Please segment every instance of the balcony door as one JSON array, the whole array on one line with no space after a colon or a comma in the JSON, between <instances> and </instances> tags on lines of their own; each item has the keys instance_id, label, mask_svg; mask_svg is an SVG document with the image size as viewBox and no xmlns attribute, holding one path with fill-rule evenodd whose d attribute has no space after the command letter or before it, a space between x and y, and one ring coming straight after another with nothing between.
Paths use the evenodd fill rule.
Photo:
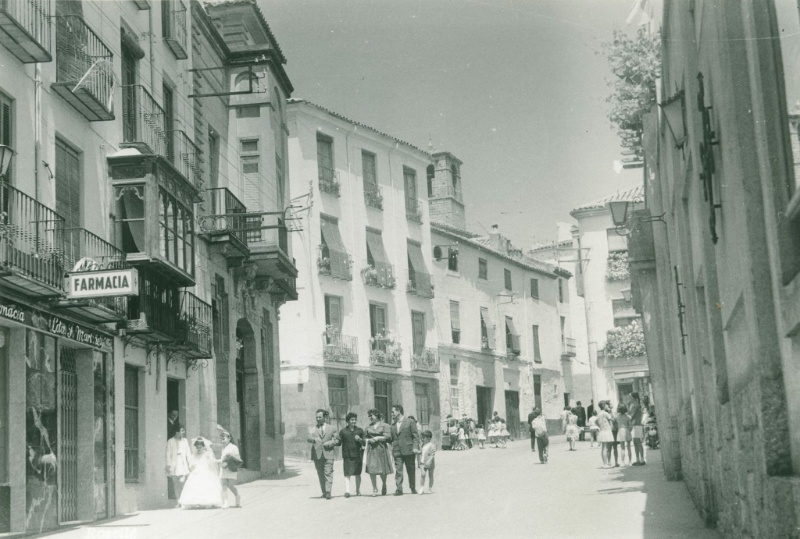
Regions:
<instances>
[{"instance_id":1,"label":"balcony door","mask_svg":"<svg viewBox=\"0 0 800 539\"><path fill-rule=\"evenodd\" d=\"M413 355L420 356L424 353L426 332L425 329L425 318L424 313L420 312L412 311L412 327L413 349Z\"/></svg>"},{"instance_id":2,"label":"balcony door","mask_svg":"<svg viewBox=\"0 0 800 539\"><path fill-rule=\"evenodd\" d=\"M80 154L57 137L56 142L56 168L55 172L56 196L56 210L64 219L64 225L67 231L73 230L80 227L81 197L81 163ZM74 235L68 233L67 237Z\"/></svg>"}]
</instances>

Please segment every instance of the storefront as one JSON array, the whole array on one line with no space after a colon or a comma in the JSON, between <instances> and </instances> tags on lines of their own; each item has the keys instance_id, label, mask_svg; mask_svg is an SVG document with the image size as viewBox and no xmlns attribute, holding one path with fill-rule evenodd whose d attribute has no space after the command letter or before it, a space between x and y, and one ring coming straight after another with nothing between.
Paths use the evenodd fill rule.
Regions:
<instances>
[{"instance_id":1,"label":"storefront","mask_svg":"<svg viewBox=\"0 0 800 539\"><path fill-rule=\"evenodd\" d=\"M109 390L112 386L113 337L105 330L81 325L62 317L0 296L0 463L0 531L40 533L70 522L96 520L113 516L113 404Z\"/></svg>"}]
</instances>

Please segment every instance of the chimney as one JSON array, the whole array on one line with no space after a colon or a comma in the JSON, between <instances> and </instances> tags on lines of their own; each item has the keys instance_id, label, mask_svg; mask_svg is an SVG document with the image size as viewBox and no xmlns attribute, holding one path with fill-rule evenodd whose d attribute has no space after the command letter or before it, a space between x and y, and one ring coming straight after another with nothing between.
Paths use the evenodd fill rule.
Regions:
<instances>
[{"instance_id":1,"label":"chimney","mask_svg":"<svg viewBox=\"0 0 800 539\"><path fill-rule=\"evenodd\" d=\"M504 253L507 251L504 239L499 231L499 227L496 223L491 226L491 231L489 235L489 240L490 247L494 249Z\"/></svg>"}]
</instances>

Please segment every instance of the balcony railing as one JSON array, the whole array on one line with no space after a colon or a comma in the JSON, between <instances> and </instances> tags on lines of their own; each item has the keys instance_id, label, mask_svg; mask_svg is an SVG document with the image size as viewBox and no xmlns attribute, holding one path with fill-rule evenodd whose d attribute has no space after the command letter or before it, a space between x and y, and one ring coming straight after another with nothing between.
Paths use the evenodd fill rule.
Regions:
<instances>
[{"instance_id":1,"label":"balcony railing","mask_svg":"<svg viewBox=\"0 0 800 539\"><path fill-rule=\"evenodd\" d=\"M140 85L122 86L123 140L123 146L129 145L136 146L143 145L151 152L158 155L165 155L166 145L164 135L164 128L165 114L164 110L144 87Z\"/></svg>"},{"instance_id":2,"label":"balcony railing","mask_svg":"<svg viewBox=\"0 0 800 539\"><path fill-rule=\"evenodd\" d=\"M352 258L346 253L330 250L325 244L318 246L318 255L317 264L320 275L328 275L332 277L349 281L352 280Z\"/></svg>"},{"instance_id":3,"label":"balcony railing","mask_svg":"<svg viewBox=\"0 0 800 539\"><path fill-rule=\"evenodd\" d=\"M433 348L425 348L416 353L412 354L412 370L424 372L439 373L439 362L437 349Z\"/></svg>"},{"instance_id":4,"label":"balcony railing","mask_svg":"<svg viewBox=\"0 0 800 539\"><path fill-rule=\"evenodd\" d=\"M412 270L408 272L407 292L423 298L434 298L434 286L430 275L419 271Z\"/></svg>"},{"instance_id":5,"label":"balcony railing","mask_svg":"<svg viewBox=\"0 0 800 539\"><path fill-rule=\"evenodd\" d=\"M0 42L23 63L52 62L51 47L51 29L50 0L1 0L0 5Z\"/></svg>"},{"instance_id":6,"label":"balcony railing","mask_svg":"<svg viewBox=\"0 0 800 539\"><path fill-rule=\"evenodd\" d=\"M329 193L339 197L340 195L340 184L338 171L325 167L319 166L318 170L319 178L319 187L321 191Z\"/></svg>"},{"instance_id":7,"label":"balcony railing","mask_svg":"<svg viewBox=\"0 0 800 539\"><path fill-rule=\"evenodd\" d=\"M167 18L165 25L165 33L164 37L167 44L177 58L182 60L188 58L187 35L187 11L185 5L179 0L162 0L165 4L164 9L166 13L162 11L162 16L166 14Z\"/></svg>"},{"instance_id":8,"label":"balcony railing","mask_svg":"<svg viewBox=\"0 0 800 539\"><path fill-rule=\"evenodd\" d=\"M82 17L69 15L56 17L56 82L52 84L53 89L90 121L104 121L114 119L113 108L113 89L114 77L112 52L99 37L85 22Z\"/></svg>"},{"instance_id":9,"label":"balcony railing","mask_svg":"<svg viewBox=\"0 0 800 539\"><path fill-rule=\"evenodd\" d=\"M128 333L147 335L157 333L156 340L166 339L180 343L184 336L180 330L179 318L180 308L180 299L178 290L163 279L157 274L152 274L144 269L139 269L139 295L128 299Z\"/></svg>"},{"instance_id":10,"label":"balcony railing","mask_svg":"<svg viewBox=\"0 0 800 539\"><path fill-rule=\"evenodd\" d=\"M371 183L364 183L364 196L366 205L378 209L383 209L383 199L382 190L379 185Z\"/></svg>"},{"instance_id":11,"label":"balcony railing","mask_svg":"<svg viewBox=\"0 0 800 539\"><path fill-rule=\"evenodd\" d=\"M358 364L358 348L357 337L348 336L332 331L327 331L322 334L323 344L323 357L325 361L353 364Z\"/></svg>"},{"instance_id":12,"label":"balcony railing","mask_svg":"<svg viewBox=\"0 0 800 539\"><path fill-rule=\"evenodd\" d=\"M401 345L388 338L379 336L371 339L370 363L375 366L379 366L396 368L400 368L402 363L401 357L402 353Z\"/></svg>"},{"instance_id":13,"label":"balcony railing","mask_svg":"<svg viewBox=\"0 0 800 539\"><path fill-rule=\"evenodd\" d=\"M573 357L576 356L576 342L574 338L568 338L566 337L562 339L562 356L569 356Z\"/></svg>"},{"instance_id":14,"label":"balcony railing","mask_svg":"<svg viewBox=\"0 0 800 539\"><path fill-rule=\"evenodd\" d=\"M393 289L396 284L394 265L377 262L370 264L365 261L361 272L363 281L366 285Z\"/></svg>"},{"instance_id":15,"label":"balcony railing","mask_svg":"<svg viewBox=\"0 0 800 539\"><path fill-rule=\"evenodd\" d=\"M180 321L182 336L182 344L188 346L191 352L195 352L203 357L210 357L212 337L212 307L192 293L182 289L180 293Z\"/></svg>"},{"instance_id":16,"label":"balcony railing","mask_svg":"<svg viewBox=\"0 0 800 539\"><path fill-rule=\"evenodd\" d=\"M166 157L175 167L196 189L201 190L203 185L202 174L202 153L200 150L183 130L164 131L165 143Z\"/></svg>"},{"instance_id":17,"label":"balcony railing","mask_svg":"<svg viewBox=\"0 0 800 539\"><path fill-rule=\"evenodd\" d=\"M63 280L65 269L63 230L63 217L31 197L4 182L0 182L0 267L10 274L2 276L8 283L30 294L39 296L56 295L63 290Z\"/></svg>"},{"instance_id":18,"label":"balcony railing","mask_svg":"<svg viewBox=\"0 0 800 539\"><path fill-rule=\"evenodd\" d=\"M208 212L201 220L200 224L201 232L212 235L228 234L246 248L247 244L247 216L239 216L235 214L244 214L247 210L244 204L227 188L212 188L206 190L205 202L207 206Z\"/></svg>"},{"instance_id":19,"label":"balcony railing","mask_svg":"<svg viewBox=\"0 0 800 539\"><path fill-rule=\"evenodd\" d=\"M408 220L419 223L422 223L422 205L420 201L415 199L406 199L406 216Z\"/></svg>"}]
</instances>

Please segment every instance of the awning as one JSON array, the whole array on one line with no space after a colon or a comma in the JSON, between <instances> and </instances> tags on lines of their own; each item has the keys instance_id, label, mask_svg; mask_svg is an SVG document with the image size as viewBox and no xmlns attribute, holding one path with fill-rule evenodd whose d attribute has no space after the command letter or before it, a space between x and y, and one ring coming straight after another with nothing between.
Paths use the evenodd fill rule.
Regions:
<instances>
[{"instance_id":1,"label":"awning","mask_svg":"<svg viewBox=\"0 0 800 539\"><path fill-rule=\"evenodd\" d=\"M349 256L345 248L336 222L323 218L321 220L321 229L323 240L327 247L330 260L330 270L332 276L349 280L350 274Z\"/></svg>"},{"instance_id":2,"label":"awning","mask_svg":"<svg viewBox=\"0 0 800 539\"><path fill-rule=\"evenodd\" d=\"M368 229L366 233L367 245L371 255L376 265L382 264L389 265L389 260L382 242L382 237L380 233Z\"/></svg>"},{"instance_id":3,"label":"awning","mask_svg":"<svg viewBox=\"0 0 800 539\"><path fill-rule=\"evenodd\" d=\"M507 317L506 320L506 324L510 333L513 335L519 335L519 334L516 329L512 318Z\"/></svg>"},{"instance_id":4,"label":"awning","mask_svg":"<svg viewBox=\"0 0 800 539\"><path fill-rule=\"evenodd\" d=\"M488 349L495 349L496 346L495 341L494 327L489 317L488 310L481 309L481 319L486 329L488 344Z\"/></svg>"},{"instance_id":5,"label":"awning","mask_svg":"<svg viewBox=\"0 0 800 539\"><path fill-rule=\"evenodd\" d=\"M430 274L427 269L420 244L408 242L408 257L410 265L409 273L414 275L414 282L416 293L421 296L428 298L433 297Z\"/></svg>"}]
</instances>

